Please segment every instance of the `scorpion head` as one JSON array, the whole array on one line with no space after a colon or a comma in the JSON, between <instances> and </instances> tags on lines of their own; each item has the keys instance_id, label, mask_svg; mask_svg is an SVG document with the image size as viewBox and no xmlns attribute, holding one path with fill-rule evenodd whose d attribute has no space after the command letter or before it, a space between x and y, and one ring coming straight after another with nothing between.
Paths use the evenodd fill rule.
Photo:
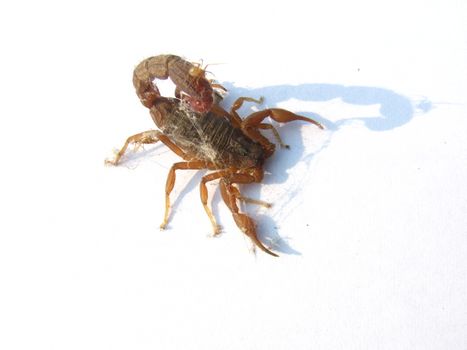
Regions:
<instances>
[{"instance_id":1,"label":"scorpion head","mask_svg":"<svg viewBox=\"0 0 467 350\"><path fill-rule=\"evenodd\" d=\"M189 104L192 110L196 112L203 113L208 112L211 108L214 102L214 91L209 80L206 79L204 73L206 72L198 66L194 66L190 69L189 74L190 78L186 81L190 83L186 85L186 89L181 90L187 94L184 96L184 100Z\"/></svg>"},{"instance_id":2,"label":"scorpion head","mask_svg":"<svg viewBox=\"0 0 467 350\"><path fill-rule=\"evenodd\" d=\"M187 102L192 110L199 113L203 113L208 112L211 108L214 102L213 93L212 89L209 91L205 90L200 96L196 98L189 95L185 95L183 98L184 101Z\"/></svg>"}]
</instances>

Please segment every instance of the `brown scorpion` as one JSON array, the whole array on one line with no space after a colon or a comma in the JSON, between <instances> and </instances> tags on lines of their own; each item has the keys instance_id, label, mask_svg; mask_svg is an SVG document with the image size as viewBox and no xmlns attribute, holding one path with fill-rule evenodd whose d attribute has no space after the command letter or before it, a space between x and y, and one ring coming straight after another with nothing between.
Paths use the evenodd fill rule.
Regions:
<instances>
[{"instance_id":1,"label":"brown scorpion","mask_svg":"<svg viewBox=\"0 0 467 350\"><path fill-rule=\"evenodd\" d=\"M200 185L200 195L202 204L211 222L215 236L219 233L220 229L208 204L208 192L206 183L218 179L223 200L230 210L237 225L252 241L260 249L273 256L279 256L264 245L257 237L254 220L239 210L238 201L242 201L269 206L267 203L242 196L237 184L260 183L264 174L263 167L265 160L274 153L275 145L262 135L259 130L271 130L282 147L289 147L283 144L275 128L270 124L262 122L265 118L269 117L277 122L284 123L298 120L312 123L322 129L322 125L316 121L279 108L272 108L252 113L245 119L240 118L237 111L245 101L261 103L262 99L258 100L247 97L241 97L236 100L229 113L219 106L220 96L215 89L220 87L207 79L198 66L174 55L159 55L143 60L134 70L133 83L142 104L150 110L151 117L160 130L149 130L129 137L114 159L105 163L117 165L130 144L152 144L160 141L185 161L173 164L168 173L165 190L165 211L161 229L165 228L168 222L170 205L170 194L174 187L177 170L192 169L206 169L214 171L202 177ZM170 78L175 84L177 98L162 97L154 83L154 79L165 79Z\"/></svg>"}]
</instances>

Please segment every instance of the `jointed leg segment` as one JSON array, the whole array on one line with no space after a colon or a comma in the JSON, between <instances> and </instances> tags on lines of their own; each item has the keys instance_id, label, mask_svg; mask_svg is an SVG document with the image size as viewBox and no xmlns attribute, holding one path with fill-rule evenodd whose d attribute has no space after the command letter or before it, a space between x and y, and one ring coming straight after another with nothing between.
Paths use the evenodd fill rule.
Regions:
<instances>
[{"instance_id":1,"label":"jointed leg segment","mask_svg":"<svg viewBox=\"0 0 467 350\"><path fill-rule=\"evenodd\" d=\"M220 228L216 222L215 218L212 212L207 203L208 197L208 191L206 185L207 182L215 180L226 176L232 173L228 170L222 170L207 175L203 177L200 186L200 195L203 206L211 222L213 229L214 235L218 235L220 232Z\"/></svg>"},{"instance_id":2,"label":"jointed leg segment","mask_svg":"<svg viewBox=\"0 0 467 350\"><path fill-rule=\"evenodd\" d=\"M127 149L130 144L135 144L135 148L137 148L143 144L153 144L159 141L163 142L167 147L182 158L186 158L184 152L176 145L165 135L159 131L155 130L151 130L143 132L128 137L123 147L118 151L113 160L106 160L105 163L109 165L118 165L122 156L123 156Z\"/></svg>"},{"instance_id":3,"label":"jointed leg segment","mask_svg":"<svg viewBox=\"0 0 467 350\"><path fill-rule=\"evenodd\" d=\"M276 140L282 148L284 148L288 149L291 147L288 145L283 143L283 142L277 130L273 125L266 123L262 123L257 126L259 130L260 129L267 129L272 131Z\"/></svg>"},{"instance_id":4,"label":"jointed leg segment","mask_svg":"<svg viewBox=\"0 0 467 350\"><path fill-rule=\"evenodd\" d=\"M163 221L159 228L165 229L167 225L169 216L170 204L170 194L173 189L175 184L176 177L175 170L195 170L212 168L212 164L204 161L194 160L193 161L183 162L176 163L172 165L171 169L170 169L167 177L165 193L165 211Z\"/></svg>"},{"instance_id":5,"label":"jointed leg segment","mask_svg":"<svg viewBox=\"0 0 467 350\"><path fill-rule=\"evenodd\" d=\"M277 108L272 108L252 113L242 122L241 127L244 133L254 140L260 143L265 151L267 157L273 154L275 147L271 142L258 131L258 129L271 129L275 136L281 147L290 148L285 144L283 143L277 130L271 125L263 122L265 118L269 117L277 122L284 123L298 120L312 123L322 129L323 127L320 123L314 120L298 115L286 110Z\"/></svg>"},{"instance_id":6,"label":"jointed leg segment","mask_svg":"<svg viewBox=\"0 0 467 350\"><path fill-rule=\"evenodd\" d=\"M244 121L243 126L247 128L259 125L266 117L269 117L277 122L284 123L298 120L312 123L322 129L324 128L320 123L312 119L298 115L286 110L278 108L272 108L253 113L247 117Z\"/></svg>"},{"instance_id":7,"label":"jointed leg segment","mask_svg":"<svg viewBox=\"0 0 467 350\"><path fill-rule=\"evenodd\" d=\"M238 188L233 185L231 185L230 190L231 188L232 195L238 200L247 203L263 206L267 208L271 208L273 204L264 201L247 197L243 196L240 192Z\"/></svg>"},{"instance_id":8,"label":"jointed leg segment","mask_svg":"<svg viewBox=\"0 0 467 350\"><path fill-rule=\"evenodd\" d=\"M236 201L242 197L239 191L234 185L236 183L252 183L258 181L258 176L262 176L261 170L257 168L258 172L254 174L240 173L232 174L230 177L221 179L220 184L221 194L224 201L230 210L238 227L252 240L255 245L265 252L273 256L279 256L264 246L257 236L256 230L256 226L252 218L240 212Z\"/></svg>"}]
</instances>

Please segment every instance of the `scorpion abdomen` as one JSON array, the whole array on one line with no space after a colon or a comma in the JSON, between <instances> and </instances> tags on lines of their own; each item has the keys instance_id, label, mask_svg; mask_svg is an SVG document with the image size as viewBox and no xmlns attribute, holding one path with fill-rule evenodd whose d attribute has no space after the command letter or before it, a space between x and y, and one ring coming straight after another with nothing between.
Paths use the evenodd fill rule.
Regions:
<instances>
[{"instance_id":1,"label":"scorpion abdomen","mask_svg":"<svg viewBox=\"0 0 467 350\"><path fill-rule=\"evenodd\" d=\"M188 110L182 105L173 105L172 110L166 114L162 124L155 122L161 130L168 136L186 153L194 158L207 161L215 164L218 169L231 167L240 168L247 168L257 166L263 163L265 156L264 151L260 144L247 137L240 129L233 126L229 121L210 112L203 114Z\"/></svg>"}]
</instances>

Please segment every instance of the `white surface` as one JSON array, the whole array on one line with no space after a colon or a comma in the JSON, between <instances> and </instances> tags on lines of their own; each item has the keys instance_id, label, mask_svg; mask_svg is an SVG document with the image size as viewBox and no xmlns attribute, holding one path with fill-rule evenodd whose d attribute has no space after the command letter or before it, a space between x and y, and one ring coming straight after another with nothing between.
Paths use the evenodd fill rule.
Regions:
<instances>
[{"instance_id":1,"label":"white surface","mask_svg":"<svg viewBox=\"0 0 467 350\"><path fill-rule=\"evenodd\" d=\"M335 2L302 3L291 1L241 4L197 1L116 3L28 1L0 5L1 53L0 77L2 162L0 244L0 349L467 349L467 144L467 9L465 1L441 1ZM305 124L291 123L278 129L293 149L279 152L268 162L265 183L243 189L249 194L275 204L271 211L248 206L246 210L257 219L259 232L279 242L280 258L248 252L250 245L237 228L212 185L213 209L225 232L219 239L208 238L211 228L198 197L199 174L180 172L173 195L174 209L169 231L159 232L167 169L177 158L160 145L129 156L125 167L105 168L102 161L131 134L154 127L149 116L135 96L130 78L134 67L142 58L159 53L176 53L193 60L222 64L208 67L232 91L225 105L239 95L266 96L265 107L280 106L323 121L329 129L324 132Z\"/></svg>"}]
</instances>

